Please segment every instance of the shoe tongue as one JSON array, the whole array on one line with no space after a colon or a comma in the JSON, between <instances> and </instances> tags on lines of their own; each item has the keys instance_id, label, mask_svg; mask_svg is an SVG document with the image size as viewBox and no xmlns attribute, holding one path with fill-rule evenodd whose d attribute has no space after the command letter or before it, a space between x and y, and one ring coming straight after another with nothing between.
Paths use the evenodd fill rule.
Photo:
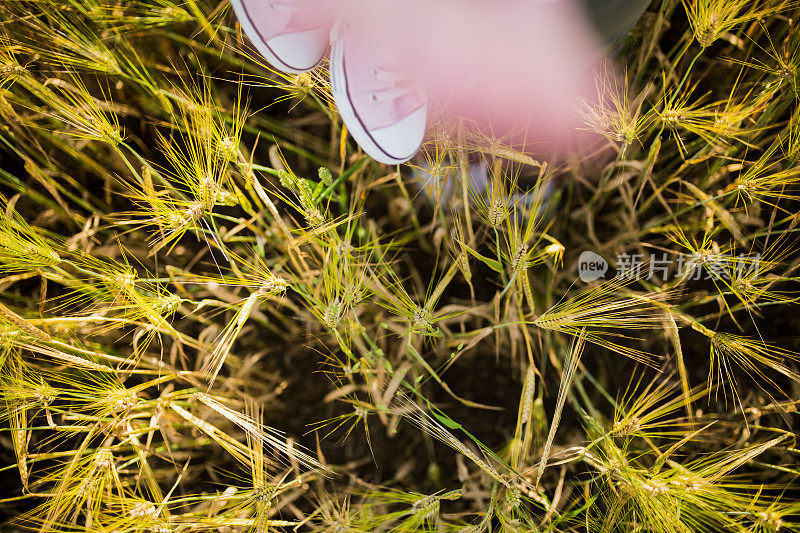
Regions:
<instances>
[{"instance_id":1,"label":"shoe tongue","mask_svg":"<svg viewBox=\"0 0 800 533\"><path fill-rule=\"evenodd\" d=\"M375 47L354 39L346 43L346 65L349 91L354 108L367 129L378 129L392 125L408 116L425 105L424 92L415 86L416 81L412 79L399 81L384 78L375 75L375 70L384 70L402 74L403 70L402 64L386 64L386 53L379 53ZM372 97L377 95L377 101Z\"/></svg>"},{"instance_id":2,"label":"shoe tongue","mask_svg":"<svg viewBox=\"0 0 800 533\"><path fill-rule=\"evenodd\" d=\"M353 104L367 129L378 129L390 126L400 121L422 107L426 103L418 96L417 91L410 89L395 97L374 101L372 97L375 92L370 90L358 90L352 93ZM385 85L380 88L385 90ZM390 85L388 90L392 90Z\"/></svg>"}]
</instances>

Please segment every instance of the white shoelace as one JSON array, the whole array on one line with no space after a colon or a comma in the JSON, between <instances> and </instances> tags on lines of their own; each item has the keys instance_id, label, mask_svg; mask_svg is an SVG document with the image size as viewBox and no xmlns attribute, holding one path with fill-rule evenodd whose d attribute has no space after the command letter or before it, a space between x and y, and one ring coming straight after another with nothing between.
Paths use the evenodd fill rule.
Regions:
<instances>
[{"instance_id":1,"label":"white shoelace","mask_svg":"<svg viewBox=\"0 0 800 533\"><path fill-rule=\"evenodd\" d=\"M413 86L412 81L408 74L402 71L388 67L374 67L371 72L373 78L380 82L388 84L389 87L374 92L369 96L373 102L378 103L394 100L401 98L413 91ZM374 44L375 54L378 59L385 64L391 64L392 62L388 57L389 55L383 47L378 44Z\"/></svg>"},{"instance_id":2,"label":"white shoelace","mask_svg":"<svg viewBox=\"0 0 800 533\"><path fill-rule=\"evenodd\" d=\"M369 97L373 103L382 103L399 99L414 91L412 80L407 73L388 67L372 67L371 74L374 79L390 86L372 92ZM349 21L338 19L332 28L330 36L331 42L339 41L352 27ZM381 63L388 64L392 62L384 46L377 42L373 42L369 44L375 52L375 56Z\"/></svg>"}]
</instances>

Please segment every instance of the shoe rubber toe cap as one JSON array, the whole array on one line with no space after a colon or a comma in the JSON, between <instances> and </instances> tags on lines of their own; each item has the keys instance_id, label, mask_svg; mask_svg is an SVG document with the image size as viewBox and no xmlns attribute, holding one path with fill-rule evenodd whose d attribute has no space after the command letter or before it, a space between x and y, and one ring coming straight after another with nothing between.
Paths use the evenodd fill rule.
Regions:
<instances>
[{"instance_id":1,"label":"shoe rubber toe cap","mask_svg":"<svg viewBox=\"0 0 800 533\"><path fill-rule=\"evenodd\" d=\"M386 127L374 130L370 134L380 149L396 163L405 161L412 157L418 150L423 140L427 123L427 105L423 105L402 120Z\"/></svg>"},{"instance_id":2,"label":"shoe rubber toe cap","mask_svg":"<svg viewBox=\"0 0 800 533\"><path fill-rule=\"evenodd\" d=\"M329 29L322 27L300 32L289 33L272 37L266 43L273 56L280 61L279 67L283 67L292 72L301 72L310 70L317 66L323 59L328 47Z\"/></svg>"}]
</instances>

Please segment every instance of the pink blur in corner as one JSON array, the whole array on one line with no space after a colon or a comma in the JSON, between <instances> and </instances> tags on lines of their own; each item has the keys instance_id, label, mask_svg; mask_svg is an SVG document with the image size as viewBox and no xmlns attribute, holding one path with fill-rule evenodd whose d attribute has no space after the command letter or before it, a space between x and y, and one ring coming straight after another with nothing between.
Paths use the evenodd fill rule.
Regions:
<instances>
[{"instance_id":1,"label":"pink blur in corner","mask_svg":"<svg viewBox=\"0 0 800 533\"><path fill-rule=\"evenodd\" d=\"M458 123L466 127L469 134L478 138L499 139L503 144L534 154L559 154L574 146L580 135L576 108L580 99L596 100L594 69L604 54L580 8L570 0L544 1L518 0L322 0L326 9L333 9L350 21L351 31L364 32L363 40L381 48L394 67L409 75L409 83L420 82L428 87L431 116L430 131L445 131L455 136Z\"/></svg>"}]
</instances>

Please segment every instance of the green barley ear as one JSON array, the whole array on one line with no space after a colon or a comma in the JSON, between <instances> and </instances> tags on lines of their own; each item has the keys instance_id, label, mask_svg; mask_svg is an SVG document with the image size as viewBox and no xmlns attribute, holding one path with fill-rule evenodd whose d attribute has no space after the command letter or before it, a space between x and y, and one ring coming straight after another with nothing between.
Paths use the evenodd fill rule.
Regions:
<instances>
[{"instance_id":1,"label":"green barley ear","mask_svg":"<svg viewBox=\"0 0 800 533\"><path fill-rule=\"evenodd\" d=\"M0 88L13 85L19 78L27 74L27 70L23 65L19 63L18 59L14 51L14 47L5 36L0 35Z\"/></svg>"},{"instance_id":2,"label":"green barley ear","mask_svg":"<svg viewBox=\"0 0 800 533\"><path fill-rule=\"evenodd\" d=\"M12 359L0 367L5 371L0 381L3 390L0 394L4 411L0 416L0 420L7 421L10 430L14 453L17 460L17 467L24 492L29 490L28 446L31 436L28 411L40 402L52 402L55 393L48 391L38 391L35 383L24 378L32 377L24 369L24 363Z\"/></svg>"},{"instance_id":3,"label":"green barley ear","mask_svg":"<svg viewBox=\"0 0 800 533\"><path fill-rule=\"evenodd\" d=\"M469 246L465 243L468 237L465 233L464 224L460 217L455 217L450 237L447 241L448 250L458 266L458 268L470 288L470 294L474 296L474 287L472 283L473 277L470 265L470 251Z\"/></svg>"},{"instance_id":4,"label":"green barley ear","mask_svg":"<svg viewBox=\"0 0 800 533\"><path fill-rule=\"evenodd\" d=\"M624 156L630 145L639 140L651 123L653 118L653 109L645 109L645 100L652 87L647 87L634 98L631 97L631 83L627 74L621 83L616 77L608 77L609 69L602 69L596 78L597 100L592 102L584 100L580 102L577 113L582 122L585 129L601 135L616 143L622 143L619 155Z\"/></svg>"},{"instance_id":5,"label":"green barley ear","mask_svg":"<svg viewBox=\"0 0 800 533\"><path fill-rule=\"evenodd\" d=\"M735 189L735 194L746 204L756 201L761 201L778 207L780 200L800 198L800 170L788 160L776 161L760 160L748 168L740 172L734 182L729 186L729 190Z\"/></svg>"},{"instance_id":6,"label":"green barley ear","mask_svg":"<svg viewBox=\"0 0 800 533\"><path fill-rule=\"evenodd\" d=\"M9 211L6 206L6 202L0 202L0 209L5 210L6 214L0 217L0 271L9 273L22 272L38 269L51 269L56 267L61 261L59 254L52 245L14 211Z\"/></svg>"},{"instance_id":7,"label":"green barley ear","mask_svg":"<svg viewBox=\"0 0 800 533\"><path fill-rule=\"evenodd\" d=\"M783 144L787 155L787 159L793 163L797 163L800 158L800 109L792 115L788 128L788 131ZM800 66L798 66L798 70L800 70Z\"/></svg>"},{"instance_id":8,"label":"green barley ear","mask_svg":"<svg viewBox=\"0 0 800 533\"><path fill-rule=\"evenodd\" d=\"M413 515L413 518L415 522L432 524L436 522L438 518L440 505L440 499L435 496L426 496L414 502L410 511Z\"/></svg>"},{"instance_id":9,"label":"green barley ear","mask_svg":"<svg viewBox=\"0 0 800 533\"><path fill-rule=\"evenodd\" d=\"M627 389L616 405L613 418L610 424L610 434L617 438L628 440L638 437L651 438L661 437L668 438L679 438L685 436L691 427L688 419L675 415L680 409L686 406L687 401L691 403L707 396L710 390L703 386L698 386L684 394L676 385L671 375L659 381L644 382L644 373L632 376Z\"/></svg>"},{"instance_id":10,"label":"green barley ear","mask_svg":"<svg viewBox=\"0 0 800 533\"><path fill-rule=\"evenodd\" d=\"M800 383L800 374L793 368L800 359L800 354L765 342L760 340L722 332L715 332L710 336L711 344L709 381L716 379L726 388L737 401L741 402L738 391L735 387L736 379L732 372L733 366L741 369L751 378L767 385L773 390L782 390L771 377L764 372L768 369L781 374L796 383Z\"/></svg>"},{"instance_id":11,"label":"green barley ear","mask_svg":"<svg viewBox=\"0 0 800 533\"><path fill-rule=\"evenodd\" d=\"M721 38L725 37L727 33L732 31L748 22L771 16L796 6L795 2L777 2L773 4L767 3L756 7L748 0L681 0L688 15L694 37L701 47L706 48Z\"/></svg>"},{"instance_id":12,"label":"green barley ear","mask_svg":"<svg viewBox=\"0 0 800 533\"><path fill-rule=\"evenodd\" d=\"M645 294L627 293L623 288L631 281L621 278L615 278L608 281L584 289L574 296L550 308L533 320L532 324L541 329L563 333L575 337L582 336L587 341L647 364L652 364L652 356L640 350L620 344L619 340L627 337L626 332L633 332L655 327L660 321L662 303L672 296L667 292L661 292Z\"/></svg>"},{"instance_id":13,"label":"green barley ear","mask_svg":"<svg viewBox=\"0 0 800 533\"><path fill-rule=\"evenodd\" d=\"M561 380L558 392L555 411L551 420L549 433L543 449L536 476L535 483L538 486L546 468L552 444L554 440L558 426L559 426L564 405L576 371L582 355L585 343L583 332L581 330L571 345L563 366Z\"/></svg>"},{"instance_id":14,"label":"green barley ear","mask_svg":"<svg viewBox=\"0 0 800 533\"><path fill-rule=\"evenodd\" d=\"M338 298L331 301L325 309L323 318L323 322L331 329L337 329L340 323L342 315L342 301Z\"/></svg>"},{"instance_id":15,"label":"green barley ear","mask_svg":"<svg viewBox=\"0 0 800 533\"><path fill-rule=\"evenodd\" d=\"M313 192L314 190L313 183L309 180L301 178L296 178L295 183L299 198L304 208L314 207L314 196Z\"/></svg>"},{"instance_id":16,"label":"green barley ear","mask_svg":"<svg viewBox=\"0 0 800 533\"><path fill-rule=\"evenodd\" d=\"M209 390L212 387L226 359L230 353L234 344L259 301L267 295L258 289L249 295L217 338L213 350L207 355L206 360L201 369L201 372L208 381Z\"/></svg>"},{"instance_id":17,"label":"green barley ear","mask_svg":"<svg viewBox=\"0 0 800 533\"><path fill-rule=\"evenodd\" d=\"M512 273L516 273L525 268L525 259L529 251L529 245L526 243L521 241L517 243L512 251L509 262L509 268Z\"/></svg>"},{"instance_id":18,"label":"green barley ear","mask_svg":"<svg viewBox=\"0 0 800 533\"><path fill-rule=\"evenodd\" d=\"M509 191L509 188L506 182L506 175L502 168L501 160L495 160L489 170L489 182L485 191L478 192L474 189L474 185L470 183L470 197L482 219L490 226L496 228L500 228L505 225L512 210Z\"/></svg>"},{"instance_id":19,"label":"green barley ear","mask_svg":"<svg viewBox=\"0 0 800 533\"><path fill-rule=\"evenodd\" d=\"M331 172L328 168L324 167L320 167L318 172L321 183L327 187L331 187L333 184L333 177Z\"/></svg>"},{"instance_id":20,"label":"green barley ear","mask_svg":"<svg viewBox=\"0 0 800 533\"><path fill-rule=\"evenodd\" d=\"M511 487L506 491L504 504L506 508L507 512L513 512L517 510L520 506L522 502L520 491L516 487Z\"/></svg>"},{"instance_id":21,"label":"green barley ear","mask_svg":"<svg viewBox=\"0 0 800 533\"><path fill-rule=\"evenodd\" d=\"M319 203L315 198L315 183L310 180L296 176L290 171L283 169L278 169L277 174L280 184L284 187L294 192L300 203L299 209L301 210L306 221L310 226L315 227L322 226L325 221L325 216L319 207ZM323 174L322 169L320 169L320 178Z\"/></svg>"},{"instance_id":22,"label":"green barley ear","mask_svg":"<svg viewBox=\"0 0 800 533\"><path fill-rule=\"evenodd\" d=\"M504 465L499 458L478 441L476 442L481 448L477 453L471 447L464 444L451 433L450 429L463 429L460 425L439 410L435 410L430 414L424 410L414 402L405 397L401 397L391 406L393 411L407 420L415 427L462 454L493 479L504 486L510 486L504 471L508 471L508 466Z\"/></svg>"},{"instance_id":23,"label":"green barley ear","mask_svg":"<svg viewBox=\"0 0 800 533\"><path fill-rule=\"evenodd\" d=\"M323 214L318 207L314 199L314 190L313 183L309 180L298 177L295 181L298 197L300 201L304 216L311 227L317 227L322 225L325 219Z\"/></svg>"},{"instance_id":24,"label":"green barley ear","mask_svg":"<svg viewBox=\"0 0 800 533\"><path fill-rule=\"evenodd\" d=\"M411 332L421 335L428 333L434 329L433 319L431 311L425 307L417 306L413 311L413 320L411 326Z\"/></svg>"},{"instance_id":25,"label":"green barley ear","mask_svg":"<svg viewBox=\"0 0 800 533\"><path fill-rule=\"evenodd\" d=\"M17 467L22 485L23 491L29 491L29 480L30 472L28 464L28 444L31 434L28 429L28 422L27 413L23 410L14 410L12 415L9 420L9 428L11 433L13 448L17 463Z\"/></svg>"},{"instance_id":26,"label":"green barley ear","mask_svg":"<svg viewBox=\"0 0 800 533\"><path fill-rule=\"evenodd\" d=\"M280 184L284 187L288 189L294 190L297 186L297 181L296 177L286 170L281 169L277 171Z\"/></svg>"},{"instance_id":27,"label":"green barley ear","mask_svg":"<svg viewBox=\"0 0 800 533\"><path fill-rule=\"evenodd\" d=\"M202 393L196 393L195 398L240 428L247 434L249 439L258 441L280 453L287 459L296 461L306 468L318 470L324 472L330 471L296 444L289 442L281 432L264 425L261 421L254 419L246 413L241 413L229 408L210 395Z\"/></svg>"},{"instance_id":28,"label":"green barley ear","mask_svg":"<svg viewBox=\"0 0 800 533\"><path fill-rule=\"evenodd\" d=\"M46 80L38 92L39 96L50 104L54 110L53 116L67 126L63 131L76 138L103 142L115 147L124 141L125 135L114 109L113 103L107 102L105 98L107 90L102 88L100 98L93 96L79 76L73 75L66 80L53 78Z\"/></svg>"}]
</instances>

